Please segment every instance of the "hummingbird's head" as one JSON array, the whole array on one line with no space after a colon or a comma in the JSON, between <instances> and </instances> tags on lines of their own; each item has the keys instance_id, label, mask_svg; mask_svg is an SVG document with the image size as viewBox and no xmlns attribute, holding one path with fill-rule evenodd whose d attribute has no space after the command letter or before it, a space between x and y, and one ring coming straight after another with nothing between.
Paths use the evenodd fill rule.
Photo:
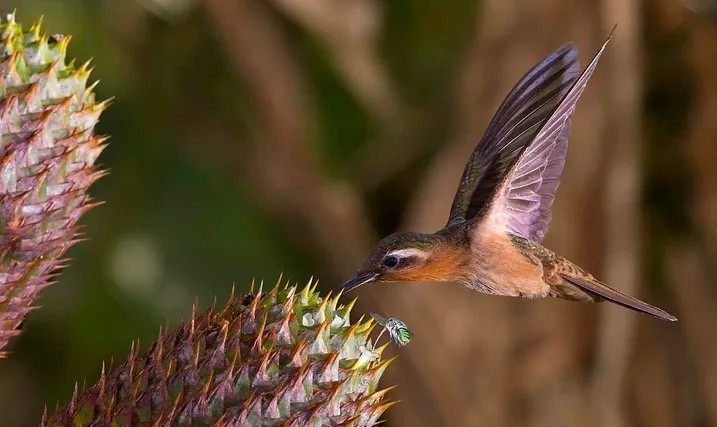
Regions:
<instances>
[{"instance_id":1,"label":"hummingbird's head","mask_svg":"<svg viewBox=\"0 0 717 427\"><path fill-rule=\"evenodd\" d=\"M337 289L350 290L367 283L376 282L421 281L450 281L459 280L461 271L467 264L467 258L462 249L459 245L453 244L443 236L435 234L426 234L411 232L399 232L390 235L380 241L373 249L362 266L354 276Z\"/></svg>"}]
</instances>

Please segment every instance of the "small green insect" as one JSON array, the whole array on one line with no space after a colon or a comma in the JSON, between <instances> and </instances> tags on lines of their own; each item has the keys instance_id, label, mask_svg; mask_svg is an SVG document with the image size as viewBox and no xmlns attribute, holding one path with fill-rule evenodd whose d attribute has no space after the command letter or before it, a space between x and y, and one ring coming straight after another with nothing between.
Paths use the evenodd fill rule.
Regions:
<instances>
[{"instance_id":1,"label":"small green insect","mask_svg":"<svg viewBox=\"0 0 717 427\"><path fill-rule=\"evenodd\" d=\"M378 341L384 332L388 331L390 337L398 346L404 346L409 343L413 335L404 322L395 318L387 318L375 313L370 313L371 317L384 328L379 335L376 341Z\"/></svg>"}]
</instances>

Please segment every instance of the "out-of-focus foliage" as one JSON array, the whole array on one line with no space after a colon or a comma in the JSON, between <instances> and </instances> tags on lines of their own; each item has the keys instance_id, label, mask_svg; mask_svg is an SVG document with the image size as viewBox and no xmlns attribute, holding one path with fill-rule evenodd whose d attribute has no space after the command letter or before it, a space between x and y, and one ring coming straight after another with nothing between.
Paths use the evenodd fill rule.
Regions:
<instances>
[{"instance_id":1,"label":"out-of-focus foliage","mask_svg":"<svg viewBox=\"0 0 717 427\"><path fill-rule=\"evenodd\" d=\"M674 311L681 321L671 328L609 309L558 301L521 301L485 297L447 285L377 286L363 291L361 311L379 311L406 320L415 334L386 379L400 383L394 397L404 400L388 416L388 425L576 425L593 418L605 425L717 425L717 395L714 332L717 328L713 283L703 266L714 260L717 217L715 125L717 26L712 15L693 11L682 0L648 0L637 5L619 0L592 2L481 0L439 1L163 0L0 0L0 10L18 9L18 20L30 21L44 14L44 25L54 32L74 34L70 56L94 59L99 98L116 97L97 130L114 138L100 160L112 173L92 187L93 198L108 202L83 221L90 239L68 252L73 259L57 285L44 290L20 337L9 346L10 358L0 361L0 408L0 425L35 425L45 405L68 402L75 379L97 380L103 361L124 359L134 338L148 344L155 338L158 325L188 319L195 297L202 308L227 297L232 284L284 274L297 279L317 274L326 288L349 275L375 238L400 228L434 229L443 224L464 162L498 103L518 77L546 53L570 39L578 41L584 61L617 20L617 34L577 109L564 179L557 197L548 245L621 289L631 286L643 299ZM613 169L622 157L626 169ZM622 182L635 187L622 193Z\"/></svg>"}]
</instances>

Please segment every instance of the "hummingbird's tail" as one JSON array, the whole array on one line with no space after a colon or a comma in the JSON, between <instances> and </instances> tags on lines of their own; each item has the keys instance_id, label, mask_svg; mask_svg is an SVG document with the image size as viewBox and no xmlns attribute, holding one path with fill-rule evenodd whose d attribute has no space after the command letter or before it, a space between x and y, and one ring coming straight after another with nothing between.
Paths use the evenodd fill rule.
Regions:
<instances>
[{"instance_id":1,"label":"hummingbird's tail","mask_svg":"<svg viewBox=\"0 0 717 427\"><path fill-rule=\"evenodd\" d=\"M569 283L577 287L584 292L620 305L633 310L647 314L666 321L677 321L677 318L663 310L632 297L624 294L600 282L590 276L586 277L577 277L574 275L560 273L561 277Z\"/></svg>"}]
</instances>

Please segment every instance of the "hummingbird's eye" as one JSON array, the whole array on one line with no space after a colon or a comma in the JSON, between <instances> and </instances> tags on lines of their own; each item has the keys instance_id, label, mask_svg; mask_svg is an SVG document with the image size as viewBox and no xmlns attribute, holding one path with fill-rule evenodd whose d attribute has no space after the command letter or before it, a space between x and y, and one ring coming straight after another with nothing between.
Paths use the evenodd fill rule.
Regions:
<instances>
[{"instance_id":1,"label":"hummingbird's eye","mask_svg":"<svg viewBox=\"0 0 717 427\"><path fill-rule=\"evenodd\" d=\"M386 268L392 269L398 266L399 262L399 261L398 257L394 256L389 256L383 259L383 266L388 267Z\"/></svg>"}]
</instances>

